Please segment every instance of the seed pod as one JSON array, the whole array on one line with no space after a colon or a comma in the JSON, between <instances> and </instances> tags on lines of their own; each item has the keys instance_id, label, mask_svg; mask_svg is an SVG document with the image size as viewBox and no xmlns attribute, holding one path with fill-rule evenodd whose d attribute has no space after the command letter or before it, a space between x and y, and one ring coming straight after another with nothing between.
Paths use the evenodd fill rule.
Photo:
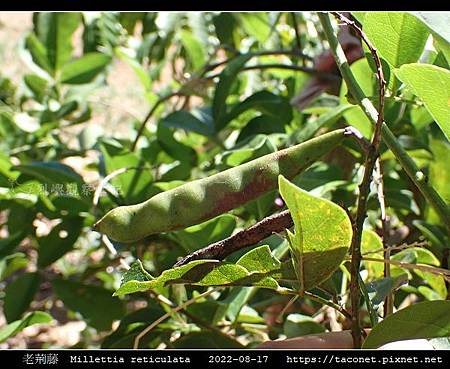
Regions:
<instances>
[{"instance_id":1,"label":"seed pod","mask_svg":"<svg viewBox=\"0 0 450 369\"><path fill-rule=\"evenodd\" d=\"M300 173L325 154L340 143L345 136L345 129L339 129L317 137L295 146L266 155L251 161L208 177L187 183L168 191L160 193L146 201L135 205L117 207L109 212L93 226L98 231L119 242L133 242L152 234L180 229L197 224L217 216L257 198L267 192L276 188L279 174L291 179Z\"/></svg>"}]
</instances>

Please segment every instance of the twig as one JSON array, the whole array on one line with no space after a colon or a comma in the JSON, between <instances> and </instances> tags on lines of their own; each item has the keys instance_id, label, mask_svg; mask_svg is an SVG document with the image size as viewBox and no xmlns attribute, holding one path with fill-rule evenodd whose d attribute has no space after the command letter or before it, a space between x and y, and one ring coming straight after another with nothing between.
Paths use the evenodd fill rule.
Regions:
<instances>
[{"instance_id":1,"label":"twig","mask_svg":"<svg viewBox=\"0 0 450 369\"><path fill-rule=\"evenodd\" d=\"M267 56L274 55L286 55L297 56L310 61L314 61L312 57L303 53L302 51L296 49L292 50L285 50L279 49L281 50L266 50L251 52L252 57ZM201 74L201 76L208 72L213 70L229 62L238 56L243 54L237 51L236 54L229 58L222 61L211 64L205 65Z\"/></svg>"},{"instance_id":2,"label":"twig","mask_svg":"<svg viewBox=\"0 0 450 369\"><path fill-rule=\"evenodd\" d=\"M133 349L138 349L139 347L140 340L146 335L154 328L166 319L170 317L174 313L186 308L197 301L197 300L207 296L219 290L221 288L214 288L196 296L188 300L182 304L172 308L171 311L163 315L148 326L141 332L137 335L134 341L133 345Z\"/></svg>"},{"instance_id":3,"label":"twig","mask_svg":"<svg viewBox=\"0 0 450 369\"><path fill-rule=\"evenodd\" d=\"M222 331L218 328L212 325L208 322L187 311L186 309L180 309L179 312L191 319L195 323L200 326L209 330L221 336L226 336L227 338L231 338L229 335ZM169 299L162 295L152 292L149 293L159 301L169 307L173 309L178 306ZM173 315L173 310L172 313Z\"/></svg>"},{"instance_id":4,"label":"twig","mask_svg":"<svg viewBox=\"0 0 450 369\"><path fill-rule=\"evenodd\" d=\"M258 222L246 229L242 230L235 234L227 238L214 243L206 247L196 251L178 261L173 267L177 267L185 264L191 261L201 259L210 259L221 260L225 258L229 255L237 251L255 244L271 235L272 233L279 232L287 228L292 227L293 223L289 210L282 211L283 212L269 216Z\"/></svg>"},{"instance_id":5,"label":"twig","mask_svg":"<svg viewBox=\"0 0 450 369\"><path fill-rule=\"evenodd\" d=\"M446 280L450 282L450 270L427 265L407 263L394 260L390 260L378 258L363 257L362 260L367 261L378 262L382 262L386 264L390 264L398 266L403 268L408 269L414 270L415 269L441 276Z\"/></svg>"},{"instance_id":6,"label":"twig","mask_svg":"<svg viewBox=\"0 0 450 369\"><path fill-rule=\"evenodd\" d=\"M266 64L257 64L244 67L239 71L261 70L268 69L283 69L301 72L308 73L308 74L320 76L321 79L328 80L338 80L339 77L332 73L328 73L320 71L314 68L302 66L299 66L291 64L268 63ZM204 77L208 79L213 79L219 76L220 73L211 75Z\"/></svg>"},{"instance_id":7,"label":"twig","mask_svg":"<svg viewBox=\"0 0 450 369\"><path fill-rule=\"evenodd\" d=\"M320 303L331 307L342 314L343 315L348 319L352 319L352 315L346 310L341 306L333 302L323 298L308 291L304 291L303 294L311 299L316 301Z\"/></svg>"},{"instance_id":8,"label":"twig","mask_svg":"<svg viewBox=\"0 0 450 369\"><path fill-rule=\"evenodd\" d=\"M326 305L334 309L339 312L348 319L352 319L352 315L344 308L338 304L308 291L304 291L300 292L297 290L284 289L286 290L280 291L280 293L284 294L297 296L302 297L306 296L312 300L313 300L320 303L321 304Z\"/></svg>"},{"instance_id":9,"label":"twig","mask_svg":"<svg viewBox=\"0 0 450 369\"><path fill-rule=\"evenodd\" d=\"M151 108L148 113L143 120L131 147L131 151L135 151L139 138L141 137L145 129L147 123L160 105L171 98L175 96L178 96L184 94L180 91L176 91L176 92L171 93L162 97L156 101L154 105Z\"/></svg>"},{"instance_id":10,"label":"twig","mask_svg":"<svg viewBox=\"0 0 450 369\"><path fill-rule=\"evenodd\" d=\"M343 133L347 136L352 136L357 142L366 155L369 152L371 145L370 141L369 141L362 135L360 131L359 131L355 128L351 126L347 126L349 127L345 127L345 132Z\"/></svg>"},{"instance_id":11,"label":"twig","mask_svg":"<svg viewBox=\"0 0 450 369\"><path fill-rule=\"evenodd\" d=\"M351 279L350 284L352 311L352 335L355 348L360 348L362 343L360 319L360 308L361 290L359 284L359 273L362 256L361 255L361 245L363 226L367 211L367 200L370 190L370 185L375 164L379 154L379 147L381 140L381 130L384 119L384 111L385 81L380 59L375 48L356 24L341 14L333 12L332 14L342 22L353 28L359 36L367 45L371 53L376 65L376 71L379 88L379 101L378 112L374 111L377 117L371 146L366 156L364 167L364 173L362 181L359 187L359 195L357 201L356 217L354 227L354 231L351 246ZM333 44L329 33L331 32L334 37L334 32L328 28L326 23L329 23L329 18L323 14L320 14L321 21L333 52L338 55L342 52L343 57L345 58L345 54L338 41Z\"/></svg>"},{"instance_id":12,"label":"twig","mask_svg":"<svg viewBox=\"0 0 450 369\"><path fill-rule=\"evenodd\" d=\"M413 242L415 243L407 244L407 243L395 246L387 246L385 249L384 247L377 249L368 251L362 254L363 256L373 254L380 252L383 252L387 250L390 252L395 251L401 250L409 248L426 246L429 244L426 242Z\"/></svg>"},{"instance_id":13,"label":"twig","mask_svg":"<svg viewBox=\"0 0 450 369\"><path fill-rule=\"evenodd\" d=\"M104 188L109 182L112 179L119 175L124 173L129 170L138 170L147 169L151 169L153 168L143 166L139 166L137 167L126 167L120 168L112 172L103 178L99 185L95 190L92 202L92 203L95 208L98 204L101 193Z\"/></svg>"},{"instance_id":14,"label":"twig","mask_svg":"<svg viewBox=\"0 0 450 369\"><path fill-rule=\"evenodd\" d=\"M284 315L292 306L295 302L300 296L301 295L296 295L290 299L288 303L284 306L281 312L280 312L275 320L279 324L283 322L282 319Z\"/></svg>"}]
</instances>

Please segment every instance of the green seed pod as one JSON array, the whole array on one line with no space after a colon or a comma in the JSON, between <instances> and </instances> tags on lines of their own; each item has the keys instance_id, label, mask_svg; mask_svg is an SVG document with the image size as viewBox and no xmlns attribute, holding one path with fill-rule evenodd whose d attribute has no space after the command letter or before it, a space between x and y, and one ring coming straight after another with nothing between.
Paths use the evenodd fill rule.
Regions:
<instances>
[{"instance_id":1,"label":"green seed pod","mask_svg":"<svg viewBox=\"0 0 450 369\"><path fill-rule=\"evenodd\" d=\"M345 129L339 129L309 140L301 144L263 156L251 161L208 177L190 182L170 190L158 194L146 201L135 205L117 207L108 212L93 228L120 242L133 242L152 234L180 229L197 224L217 216L257 198L267 192L276 188L279 174L291 179L303 171L313 163L340 143L345 136Z\"/></svg>"}]
</instances>

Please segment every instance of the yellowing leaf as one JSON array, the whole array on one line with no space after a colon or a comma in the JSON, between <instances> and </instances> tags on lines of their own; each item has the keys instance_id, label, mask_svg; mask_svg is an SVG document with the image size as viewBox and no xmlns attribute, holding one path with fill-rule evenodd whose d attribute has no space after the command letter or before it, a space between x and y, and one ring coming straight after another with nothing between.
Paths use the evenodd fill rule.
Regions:
<instances>
[{"instance_id":1,"label":"yellowing leaf","mask_svg":"<svg viewBox=\"0 0 450 369\"><path fill-rule=\"evenodd\" d=\"M295 225L295 234L289 233L291 250L295 259L300 285L300 290L303 291L312 288L325 281L337 269L344 258L351 243L352 235L352 226L349 218L344 210L337 205L330 201L313 196L290 182L281 175L279 181L280 192L290 211Z\"/></svg>"}]
</instances>

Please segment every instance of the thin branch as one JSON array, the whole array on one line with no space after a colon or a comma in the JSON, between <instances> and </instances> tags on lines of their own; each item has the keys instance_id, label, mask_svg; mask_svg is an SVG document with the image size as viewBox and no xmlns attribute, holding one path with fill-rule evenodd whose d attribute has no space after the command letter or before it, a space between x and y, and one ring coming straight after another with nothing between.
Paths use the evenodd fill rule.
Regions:
<instances>
[{"instance_id":1,"label":"thin branch","mask_svg":"<svg viewBox=\"0 0 450 369\"><path fill-rule=\"evenodd\" d=\"M284 55L297 56L302 58L306 60L313 61L312 57L303 53L301 50L293 49L295 50L285 50L279 49L281 50L265 50L250 52L252 55L252 57L266 56L275 55ZM243 54L237 51L236 54L229 58L222 61L211 64L205 65L201 74L201 76L208 72L213 70L229 62L238 56Z\"/></svg>"},{"instance_id":2,"label":"thin branch","mask_svg":"<svg viewBox=\"0 0 450 369\"><path fill-rule=\"evenodd\" d=\"M287 289L283 289L285 290L279 291L279 293L288 295L292 295L302 297L306 296L312 300L313 300L320 303L321 304L326 305L334 309L339 312L345 317L350 320L352 316L345 308L334 302L317 295L307 291L300 292L296 290Z\"/></svg>"},{"instance_id":3,"label":"thin branch","mask_svg":"<svg viewBox=\"0 0 450 369\"><path fill-rule=\"evenodd\" d=\"M240 71L260 70L271 69L282 69L296 71L318 76L322 79L327 80L338 80L339 77L332 73L328 73L320 71L314 68L289 64L269 63L265 64L257 64L244 67ZM221 74L219 73L211 75L204 78L212 79L217 77Z\"/></svg>"},{"instance_id":4,"label":"thin branch","mask_svg":"<svg viewBox=\"0 0 450 369\"><path fill-rule=\"evenodd\" d=\"M258 69L260 70L269 69L283 69L297 71L307 73L313 75L317 75L321 77L321 79L337 80L340 78L334 74L330 73L325 73L314 68L302 66L293 65L289 64L271 63L265 64L259 64L247 66L241 69L242 71L246 71Z\"/></svg>"},{"instance_id":5,"label":"thin branch","mask_svg":"<svg viewBox=\"0 0 450 369\"><path fill-rule=\"evenodd\" d=\"M381 131L384 118L384 105L385 87L386 83L384 76L380 59L375 48L356 24L341 14L333 12L332 14L342 22L354 29L359 36L367 45L371 53L376 65L376 71L379 88L378 112L375 110L376 120L375 127L371 146L366 156L364 167L364 173L362 181L359 187L359 194L357 200L357 206L354 230L351 246L351 278L350 285L352 309L352 335L355 348L360 348L362 343L360 317L360 308L361 290L359 284L359 273L362 256L361 255L361 245L363 226L367 213L367 201L370 189L374 167L379 154L379 148L381 140ZM345 54L335 35L330 23L328 15L323 14L319 14L324 30L336 59L339 54L345 59Z\"/></svg>"},{"instance_id":6,"label":"thin branch","mask_svg":"<svg viewBox=\"0 0 450 369\"><path fill-rule=\"evenodd\" d=\"M192 314L185 309L180 309L179 312L186 316L190 319L196 324L211 331L220 336L227 337L225 338L233 339L229 335L222 331L220 329L206 321L193 314ZM177 305L169 299L162 295L151 292L150 294L159 301L167 306L172 309L177 307ZM172 313L173 315L173 310Z\"/></svg>"},{"instance_id":7,"label":"thin branch","mask_svg":"<svg viewBox=\"0 0 450 369\"><path fill-rule=\"evenodd\" d=\"M288 209L283 212L269 216L258 222L246 229L242 230L235 234L227 238L212 244L206 247L196 251L178 261L173 267L177 267L185 264L191 261L201 259L210 259L221 260L225 258L229 255L239 250L256 244L260 241L268 237L273 233L279 232L285 229L293 226L293 221Z\"/></svg>"},{"instance_id":8,"label":"thin branch","mask_svg":"<svg viewBox=\"0 0 450 369\"><path fill-rule=\"evenodd\" d=\"M147 123L156 111L160 105L171 98L175 96L179 96L183 94L180 90L175 92L171 93L162 97L156 101L154 105L151 108L148 113L143 120L140 127L138 131L135 139L131 147L131 151L135 151L139 138L141 137L145 129Z\"/></svg>"},{"instance_id":9,"label":"thin branch","mask_svg":"<svg viewBox=\"0 0 450 369\"><path fill-rule=\"evenodd\" d=\"M112 172L103 178L102 180L96 189L93 198L92 203L94 207L95 208L98 204L101 194L102 191L109 182L109 181L117 176L126 172L129 170L136 170L149 169L151 170L152 168L144 166L140 166L136 167L126 167L120 168Z\"/></svg>"},{"instance_id":10,"label":"thin branch","mask_svg":"<svg viewBox=\"0 0 450 369\"><path fill-rule=\"evenodd\" d=\"M352 315L346 310L341 306L337 304L332 301L325 299L319 296L307 291L304 291L303 294L308 297L312 300L314 300L320 303L328 306L331 307L340 313L348 319L352 319Z\"/></svg>"},{"instance_id":11,"label":"thin branch","mask_svg":"<svg viewBox=\"0 0 450 369\"><path fill-rule=\"evenodd\" d=\"M296 295L290 299L288 303L284 306L282 310L278 315L275 320L277 323L281 324L283 321L283 317L286 312L290 309L295 302L300 296L301 295Z\"/></svg>"},{"instance_id":12,"label":"thin branch","mask_svg":"<svg viewBox=\"0 0 450 369\"><path fill-rule=\"evenodd\" d=\"M350 126L346 127L345 128L345 135L350 136L352 136L357 142L366 155L369 152L371 145L370 141L365 138L361 133L361 132L354 127Z\"/></svg>"},{"instance_id":13,"label":"thin branch","mask_svg":"<svg viewBox=\"0 0 450 369\"><path fill-rule=\"evenodd\" d=\"M174 313L184 309L194 303L198 300L211 294L219 290L221 288L214 288L196 296L188 300L182 304L172 308L171 311L163 315L148 326L141 332L137 335L134 341L133 345L133 349L138 349L139 347L140 340L146 335L154 328L168 318Z\"/></svg>"},{"instance_id":14,"label":"thin branch","mask_svg":"<svg viewBox=\"0 0 450 369\"><path fill-rule=\"evenodd\" d=\"M388 264L395 265L407 269L413 270L415 269L434 274L440 276L442 276L445 280L450 281L450 271L446 269L427 265L419 264L415 264L397 261L392 259L390 260L378 258L363 257L362 260L366 261L377 262L382 262Z\"/></svg>"},{"instance_id":15,"label":"thin branch","mask_svg":"<svg viewBox=\"0 0 450 369\"><path fill-rule=\"evenodd\" d=\"M413 242L415 243L407 244L407 243L395 246L387 246L385 249L384 247L377 249L368 251L362 254L363 256L377 253L386 251L386 250L390 251L388 252L397 251L409 248L418 247L428 246L428 242Z\"/></svg>"}]
</instances>

